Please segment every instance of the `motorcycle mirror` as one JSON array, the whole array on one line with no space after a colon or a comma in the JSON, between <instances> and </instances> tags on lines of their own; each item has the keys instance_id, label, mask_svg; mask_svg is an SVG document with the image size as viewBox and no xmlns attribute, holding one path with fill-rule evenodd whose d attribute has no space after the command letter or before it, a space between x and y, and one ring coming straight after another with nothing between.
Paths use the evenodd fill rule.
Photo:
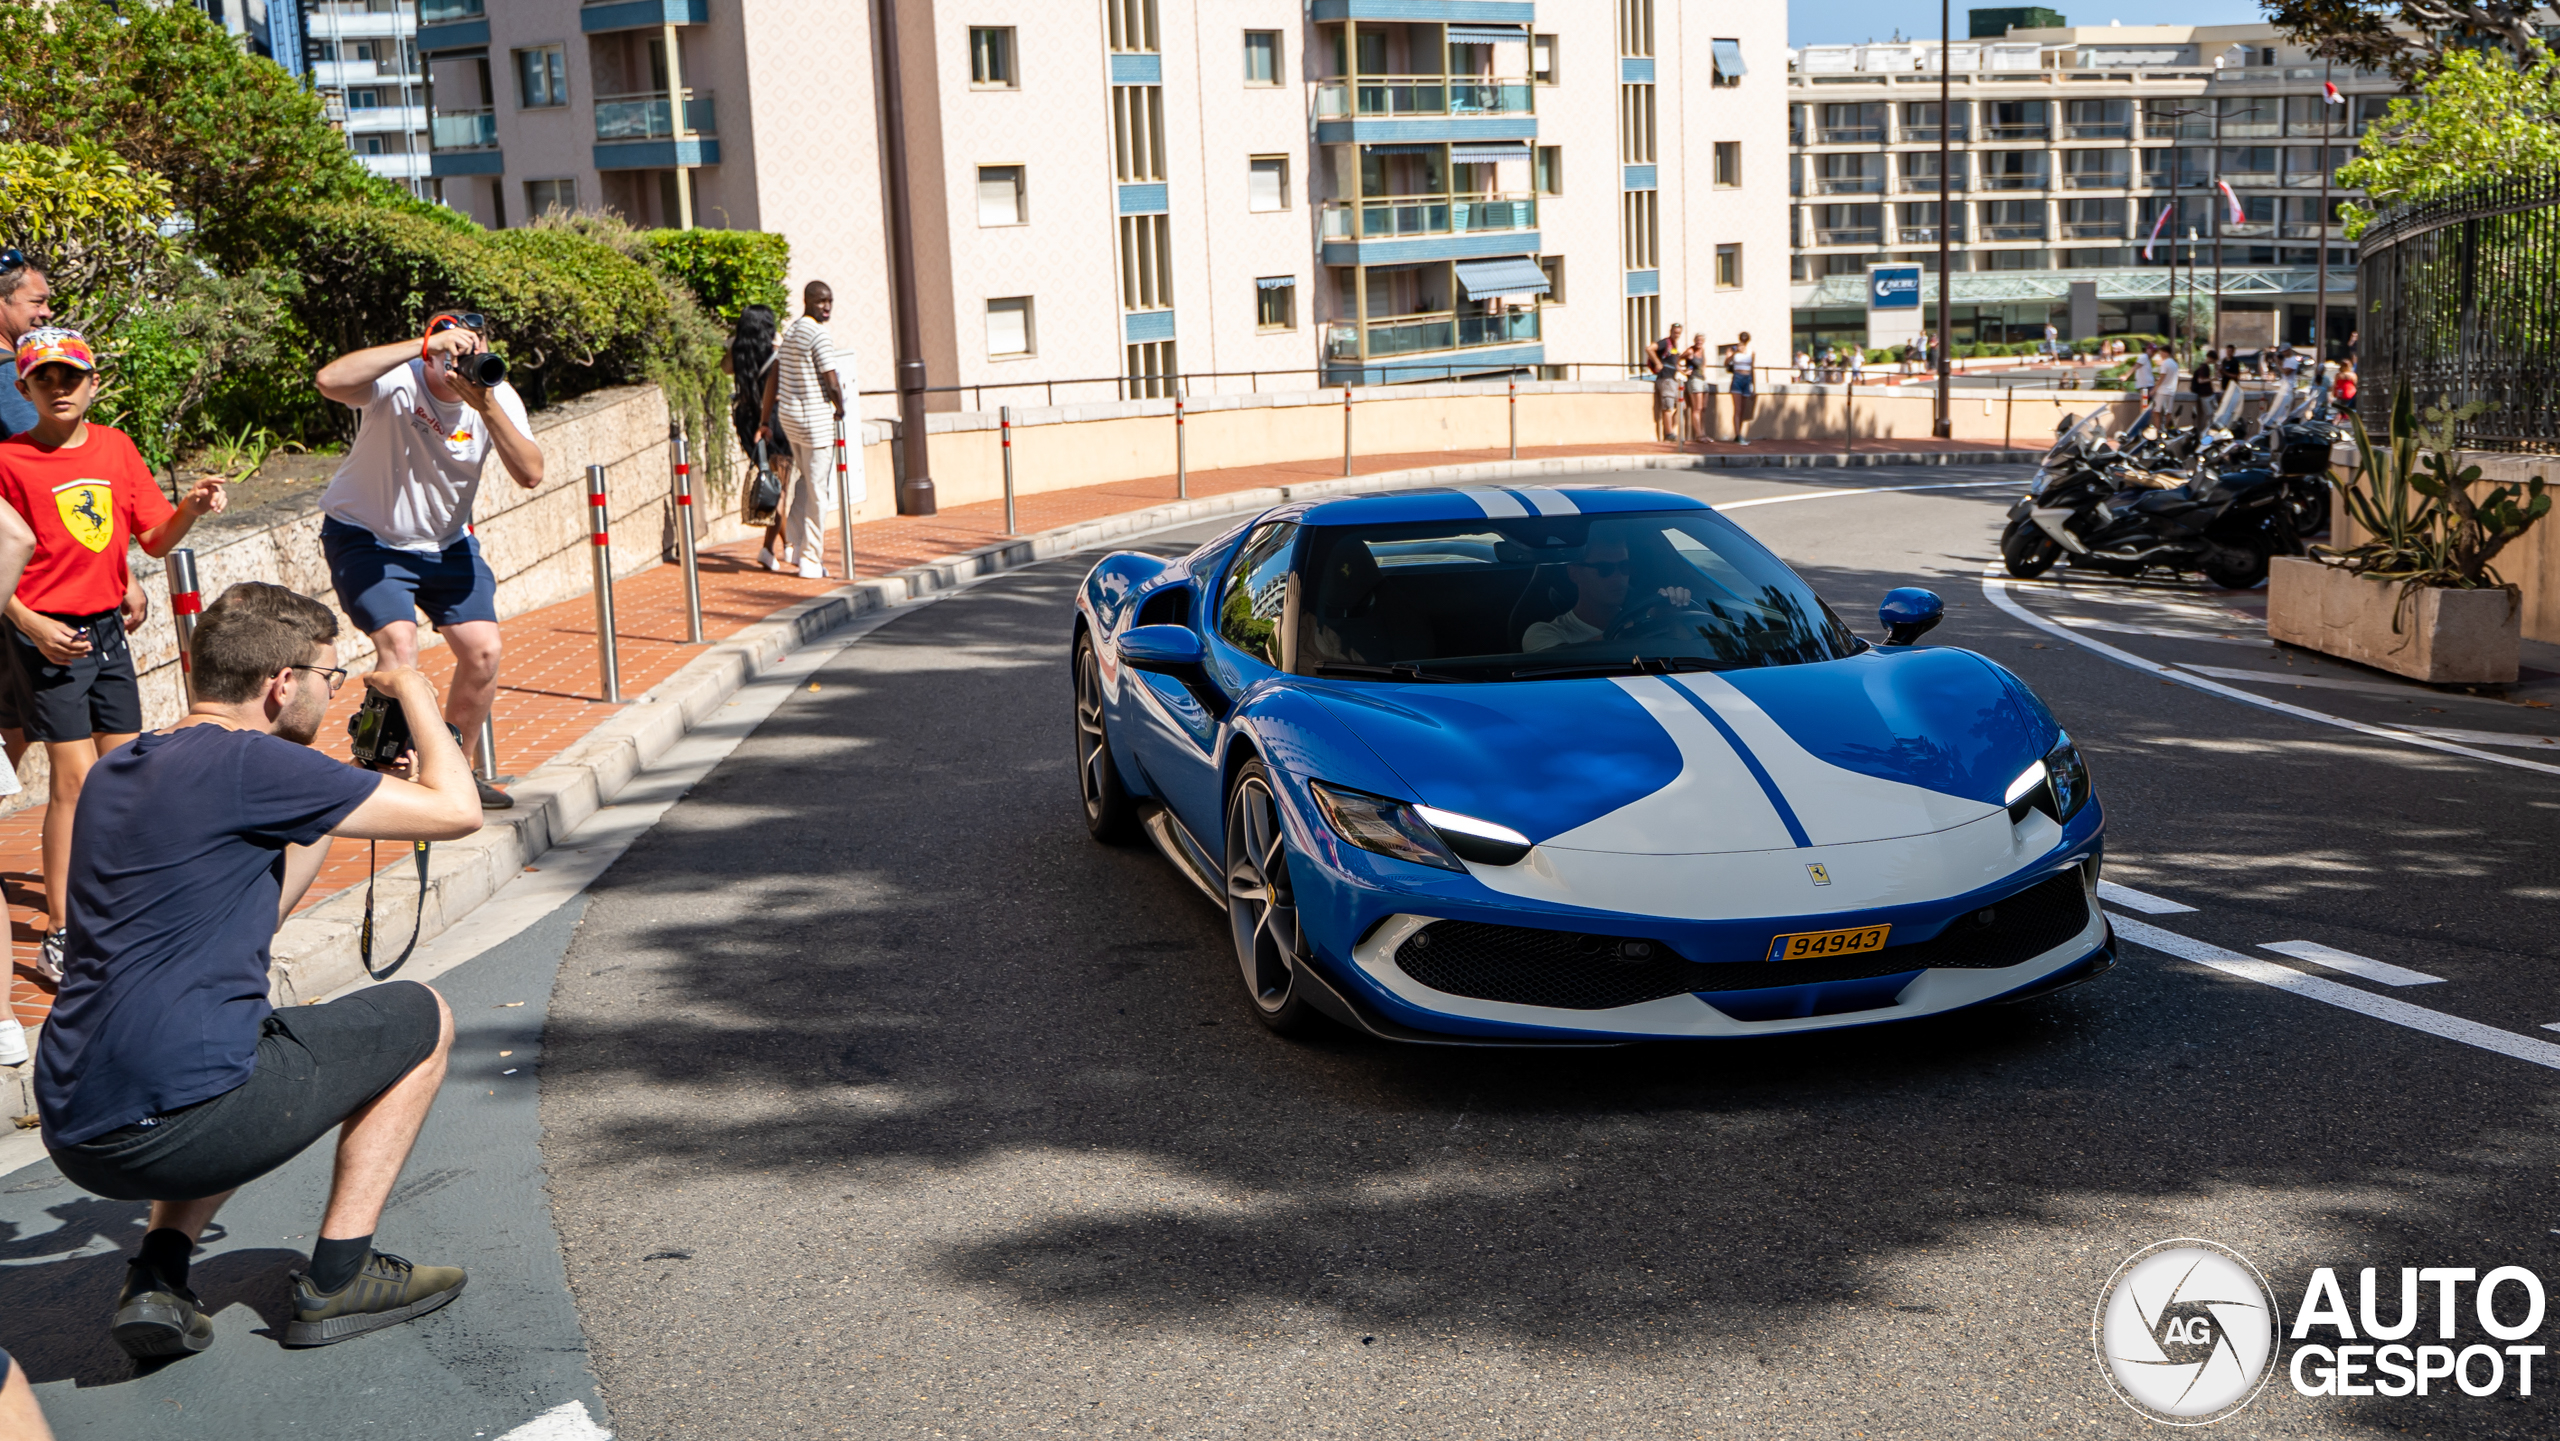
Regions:
<instances>
[{"instance_id":1,"label":"motorcycle mirror","mask_svg":"<svg viewBox=\"0 0 2560 1441\"><path fill-rule=\"evenodd\" d=\"M1942 620L1944 605L1938 594L1922 588L1902 587L1889 591L1879 606L1879 620L1887 629L1886 646L1910 646Z\"/></svg>"}]
</instances>

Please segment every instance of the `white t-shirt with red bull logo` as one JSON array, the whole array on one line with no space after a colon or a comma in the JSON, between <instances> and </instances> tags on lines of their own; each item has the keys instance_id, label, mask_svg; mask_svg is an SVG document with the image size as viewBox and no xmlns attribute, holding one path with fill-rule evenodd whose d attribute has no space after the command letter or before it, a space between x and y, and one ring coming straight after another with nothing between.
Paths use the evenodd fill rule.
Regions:
<instances>
[{"instance_id":1,"label":"white t-shirt with red bull logo","mask_svg":"<svg viewBox=\"0 0 2560 1441\"><path fill-rule=\"evenodd\" d=\"M465 405L440 403L426 387L423 360L412 360L380 377L360 412L359 433L320 499L327 516L366 530L389 548L432 555L459 540L468 527L485 464L494 446L486 419ZM522 433L531 434L525 408L514 387L503 382L493 391L498 410Z\"/></svg>"}]
</instances>

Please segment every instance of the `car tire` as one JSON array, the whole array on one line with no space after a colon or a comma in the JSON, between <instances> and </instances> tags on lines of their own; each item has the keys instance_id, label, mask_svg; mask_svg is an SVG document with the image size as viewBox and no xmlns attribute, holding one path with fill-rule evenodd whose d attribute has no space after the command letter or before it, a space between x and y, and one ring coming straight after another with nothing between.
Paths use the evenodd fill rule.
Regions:
<instances>
[{"instance_id":1,"label":"car tire","mask_svg":"<svg viewBox=\"0 0 2560 1441\"><path fill-rule=\"evenodd\" d=\"M1089 633L1079 633L1073 660L1074 684L1075 756L1083 815L1090 835L1097 841L1115 845L1133 843L1141 834L1136 803L1118 774L1108 735L1102 688L1094 642Z\"/></svg>"},{"instance_id":2,"label":"car tire","mask_svg":"<svg viewBox=\"0 0 2560 1441\"><path fill-rule=\"evenodd\" d=\"M1267 1028L1281 1035L1301 1036L1317 1032L1328 1023L1300 986L1300 968L1309 963L1291 881L1288 848L1273 780L1266 766L1256 758L1241 767L1229 792L1225 824L1224 873L1232 937L1249 1008Z\"/></svg>"},{"instance_id":3,"label":"car tire","mask_svg":"<svg viewBox=\"0 0 2560 1441\"><path fill-rule=\"evenodd\" d=\"M2000 538L2000 550L2005 568L2015 578L2032 579L2044 574L2062 555L2061 547L2025 516L2010 522Z\"/></svg>"}]
</instances>

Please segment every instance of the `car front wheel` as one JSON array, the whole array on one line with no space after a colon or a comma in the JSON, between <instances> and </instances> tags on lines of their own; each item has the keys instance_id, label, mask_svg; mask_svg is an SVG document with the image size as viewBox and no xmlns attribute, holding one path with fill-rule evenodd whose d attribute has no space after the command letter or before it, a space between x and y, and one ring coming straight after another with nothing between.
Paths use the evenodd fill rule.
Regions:
<instances>
[{"instance_id":1,"label":"car front wheel","mask_svg":"<svg viewBox=\"0 0 2560 1441\"><path fill-rule=\"evenodd\" d=\"M1089 833L1097 840L1113 844L1128 844L1139 835L1136 803L1119 777L1107 734L1104 701L1094 644L1090 634L1079 634L1074 655L1074 698L1075 744L1080 796Z\"/></svg>"},{"instance_id":2,"label":"car front wheel","mask_svg":"<svg viewBox=\"0 0 2560 1441\"><path fill-rule=\"evenodd\" d=\"M1323 1026L1323 1017L1306 998L1299 983L1306 950L1290 876L1288 850L1271 774L1260 760L1243 765L1231 789L1226 813L1225 870L1227 901L1236 952L1247 996L1257 1017L1274 1033L1302 1035Z\"/></svg>"}]
</instances>

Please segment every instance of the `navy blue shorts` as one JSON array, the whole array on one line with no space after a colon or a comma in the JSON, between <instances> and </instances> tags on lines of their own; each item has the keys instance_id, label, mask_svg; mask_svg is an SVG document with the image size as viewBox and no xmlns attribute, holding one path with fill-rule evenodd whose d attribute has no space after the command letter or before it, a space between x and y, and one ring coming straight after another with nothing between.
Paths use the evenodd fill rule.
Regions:
<instances>
[{"instance_id":1,"label":"navy blue shorts","mask_svg":"<svg viewBox=\"0 0 2560 1441\"><path fill-rule=\"evenodd\" d=\"M360 629L369 635L395 622L414 620L414 612L421 610L438 630L466 621L496 622L494 576L482 557L475 536L467 533L434 557L391 548L363 528L330 518L324 521L320 535L339 603Z\"/></svg>"},{"instance_id":2,"label":"navy blue shorts","mask_svg":"<svg viewBox=\"0 0 2560 1441\"><path fill-rule=\"evenodd\" d=\"M1736 396L1746 396L1754 394L1753 376L1750 372L1734 374L1732 381L1731 393Z\"/></svg>"}]
</instances>

